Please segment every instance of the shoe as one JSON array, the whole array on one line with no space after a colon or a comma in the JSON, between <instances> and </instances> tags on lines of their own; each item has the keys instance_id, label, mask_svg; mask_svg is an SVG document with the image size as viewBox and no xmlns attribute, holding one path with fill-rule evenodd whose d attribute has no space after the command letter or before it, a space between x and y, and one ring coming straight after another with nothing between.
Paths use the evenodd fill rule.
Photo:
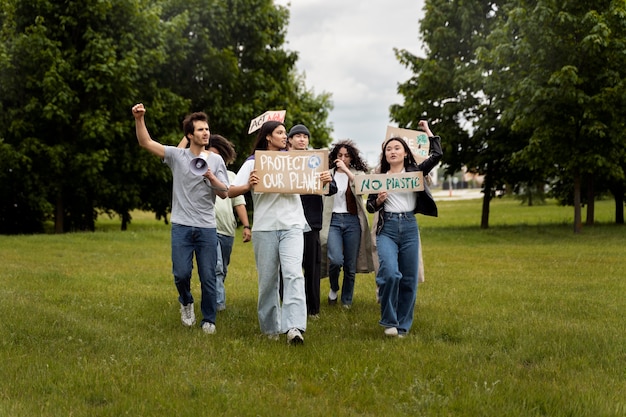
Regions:
<instances>
[{"instance_id":1,"label":"shoe","mask_svg":"<svg viewBox=\"0 0 626 417\"><path fill-rule=\"evenodd\" d=\"M389 328L385 328L384 333L386 336L391 337L397 337L398 335L398 331L396 327L387 327Z\"/></svg>"},{"instance_id":2,"label":"shoe","mask_svg":"<svg viewBox=\"0 0 626 417\"><path fill-rule=\"evenodd\" d=\"M351 308L351 304L342 304L343 309L346 310L350 310Z\"/></svg>"},{"instance_id":3,"label":"shoe","mask_svg":"<svg viewBox=\"0 0 626 417\"><path fill-rule=\"evenodd\" d=\"M287 342L290 344L303 344L304 340L304 339L299 329L295 328L291 328L287 333Z\"/></svg>"},{"instance_id":4,"label":"shoe","mask_svg":"<svg viewBox=\"0 0 626 417\"><path fill-rule=\"evenodd\" d=\"M268 334L267 336L269 340L274 341L278 341L280 337L279 336L278 334Z\"/></svg>"},{"instance_id":5,"label":"shoe","mask_svg":"<svg viewBox=\"0 0 626 417\"><path fill-rule=\"evenodd\" d=\"M320 315L318 314L310 314L309 313L308 318L314 320L318 320L320 319Z\"/></svg>"},{"instance_id":6,"label":"shoe","mask_svg":"<svg viewBox=\"0 0 626 417\"><path fill-rule=\"evenodd\" d=\"M204 322L202 325L202 329L205 333L209 334L213 334L216 332L216 328L215 324L208 322Z\"/></svg>"},{"instance_id":7,"label":"shoe","mask_svg":"<svg viewBox=\"0 0 626 417\"><path fill-rule=\"evenodd\" d=\"M184 326L189 327L193 326L196 322L196 320L194 310L194 306L193 302L186 305L181 305L181 321Z\"/></svg>"},{"instance_id":8,"label":"shoe","mask_svg":"<svg viewBox=\"0 0 626 417\"><path fill-rule=\"evenodd\" d=\"M217 309L218 313L220 311L224 311L226 308L225 304L219 304L217 305Z\"/></svg>"},{"instance_id":9,"label":"shoe","mask_svg":"<svg viewBox=\"0 0 626 417\"><path fill-rule=\"evenodd\" d=\"M335 291L331 290L330 291L328 297L328 304L331 305L336 305L337 303L338 295Z\"/></svg>"},{"instance_id":10,"label":"shoe","mask_svg":"<svg viewBox=\"0 0 626 417\"><path fill-rule=\"evenodd\" d=\"M398 338L402 339L407 337L407 333L405 332L401 332L403 333L398 333Z\"/></svg>"}]
</instances>

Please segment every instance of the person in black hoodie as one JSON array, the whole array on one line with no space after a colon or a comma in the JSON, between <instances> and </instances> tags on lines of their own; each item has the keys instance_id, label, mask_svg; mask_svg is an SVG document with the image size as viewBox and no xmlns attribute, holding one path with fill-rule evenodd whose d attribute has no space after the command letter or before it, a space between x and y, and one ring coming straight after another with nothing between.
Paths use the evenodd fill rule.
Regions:
<instances>
[{"instance_id":1,"label":"person in black hoodie","mask_svg":"<svg viewBox=\"0 0 626 417\"><path fill-rule=\"evenodd\" d=\"M306 219L312 231L304 232L304 243L303 266L304 273L307 311L309 317L315 318L319 317L320 309L320 289L321 267L321 252L320 231L322 227L322 214L323 204L321 195L300 195ZM293 150L307 150L309 145L310 137L310 132L307 127L301 124L297 124L292 127L288 134L288 149ZM321 180L325 183L330 181L330 174L326 172L321 175Z\"/></svg>"},{"instance_id":2,"label":"person in black hoodie","mask_svg":"<svg viewBox=\"0 0 626 417\"><path fill-rule=\"evenodd\" d=\"M384 335L392 337L403 337L407 335L412 325L418 284L419 250L419 234L415 214L419 213L432 216L438 216L437 206L426 185L424 191L369 194L365 208L371 213L379 212L376 228L376 239L379 263L379 270L376 278L381 307L381 318L379 322L384 328ZM380 161L380 172L394 174L406 172L421 171L426 175L435 167L442 157L441 138L433 135L426 121L422 120L418 125L430 138L429 158L418 164L404 139L395 136L385 141Z\"/></svg>"}]
</instances>

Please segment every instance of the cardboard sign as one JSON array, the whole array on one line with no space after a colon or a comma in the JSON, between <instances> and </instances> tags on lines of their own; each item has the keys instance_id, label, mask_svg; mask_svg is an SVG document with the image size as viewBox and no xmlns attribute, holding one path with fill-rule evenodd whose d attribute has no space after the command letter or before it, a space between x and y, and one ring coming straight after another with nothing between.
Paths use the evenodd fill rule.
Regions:
<instances>
[{"instance_id":1,"label":"cardboard sign","mask_svg":"<svg viewBox=\"0 0 626 417\"><path fill-rule=\"evenodd\" d=\"M393 137L400 137L405 140L412 151L417 163L419 163L428 158L429 148L430 143L427 135L425 132L388 126L386 133L385 141Z\"/></svg>"},{"instance_id":2,"label":"cardboard sign","mask_svg":"<svg viewBox=\"0 0 626 417\"><path fill-rule=\"evenodd\" d=\"M255 132L257 130L267 121L273 120L274 121L284 122L286 113L286 110L275 110L273 111L267 111L261 115L257 117L251 121L249 129L248 134Z\"/></svg>"},{"instance_id":3,"label":"cardboard sign","mask_svg":"<svg viewBox=\"0 0 626 417\"><path fill-rule=\"evenodd\" d=\"M424 190L424 180L422 171L409 172L396 174L355 175L355 186L356 194L360 195L365 194L376 194L385 191L388 193L399 192L412 192Z\"/></svg>"},{"instance_id":4,"label":"cardboard sign","mask_svg":"<svg viewBox=\"0 0 626 417\"><path fill-rule=\"evenodd\" d=\"M292 151L255 151L255 168L260 181L254 188L254 192L264 192L294 194L324 194L325 192L322 181L320 179L320 173L328 170L328 150L310 150Z\"/></svg>"}]
</instances>

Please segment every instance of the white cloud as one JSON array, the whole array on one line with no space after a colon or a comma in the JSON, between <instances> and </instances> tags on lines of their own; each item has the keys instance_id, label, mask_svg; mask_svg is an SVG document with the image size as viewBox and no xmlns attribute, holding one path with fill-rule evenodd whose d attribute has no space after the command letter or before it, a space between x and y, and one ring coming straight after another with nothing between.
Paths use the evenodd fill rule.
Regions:
<instances>
[{"instance_id":1,"label":"white cloud","mask_svg":"<svg viewBox=\"0 0 626 417\"><path fill-rule=\"evenodd\" d=\"M405 49L416 55L422 54L419 36L419 21L423 15L423 0L291 0L289 8L291 14L287 36L287 49L299 52L297 68L306 75L306 85L317 93L331 92L335 108L328 117L334 128L332 137L336 139L353 138L370 163L374 163L379 155L380 145L383 140L387 125L391 124L389 117L389 108L392 104L401 103L403 98L397 94L397 85L407 80L412 74L395 59L393 48ZM276 4L287 5L290 0L275 0Z\"/></svg>"}]
</instances>

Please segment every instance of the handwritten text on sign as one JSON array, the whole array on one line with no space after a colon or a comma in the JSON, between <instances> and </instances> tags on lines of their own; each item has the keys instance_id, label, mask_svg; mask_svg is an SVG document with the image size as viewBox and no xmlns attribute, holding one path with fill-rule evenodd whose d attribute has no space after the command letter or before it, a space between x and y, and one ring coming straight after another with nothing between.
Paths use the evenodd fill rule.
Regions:
<instances>
[{"instance_id":1,"label":"handwritten text on sign","mask_svg":"<svg viewBox=\"0 0 626 417\"><path fill-rule=\"evenodd\" d=\"M313 150L309 151L255 151L255 168L260 181L254 188L254 192L261 192L301 194L324 194L325 190L319 176L321 172L328 170L328 150Z\"/></svg>"},{"instance_id":2,"label":"handwritten text on sign","mask_svg":"<svg viewBox=\"0 0 626 417\"><path fill-rule=\"evenodd\" d=\"M407 173L391 174L355 175L355 184L356 194L376 194L384 191L388 193L397 192L412 192L424 190L423 171L416 171Z\"/></svg>"},{"instance_id":3,"label":"handwritten text on sign","mask_svg":"<svg viewBox=\"0 0 626 417\"><path fill-rule=\"evenodd\" d=\"M275 121L284 122L285 117L286 113L286 110L276 110L272 111L267 111L261 115L252 120L250 124L248 134L252 133L260 129L261 126L266 122L271 120Z\"/></svg>"}]
</instances>

